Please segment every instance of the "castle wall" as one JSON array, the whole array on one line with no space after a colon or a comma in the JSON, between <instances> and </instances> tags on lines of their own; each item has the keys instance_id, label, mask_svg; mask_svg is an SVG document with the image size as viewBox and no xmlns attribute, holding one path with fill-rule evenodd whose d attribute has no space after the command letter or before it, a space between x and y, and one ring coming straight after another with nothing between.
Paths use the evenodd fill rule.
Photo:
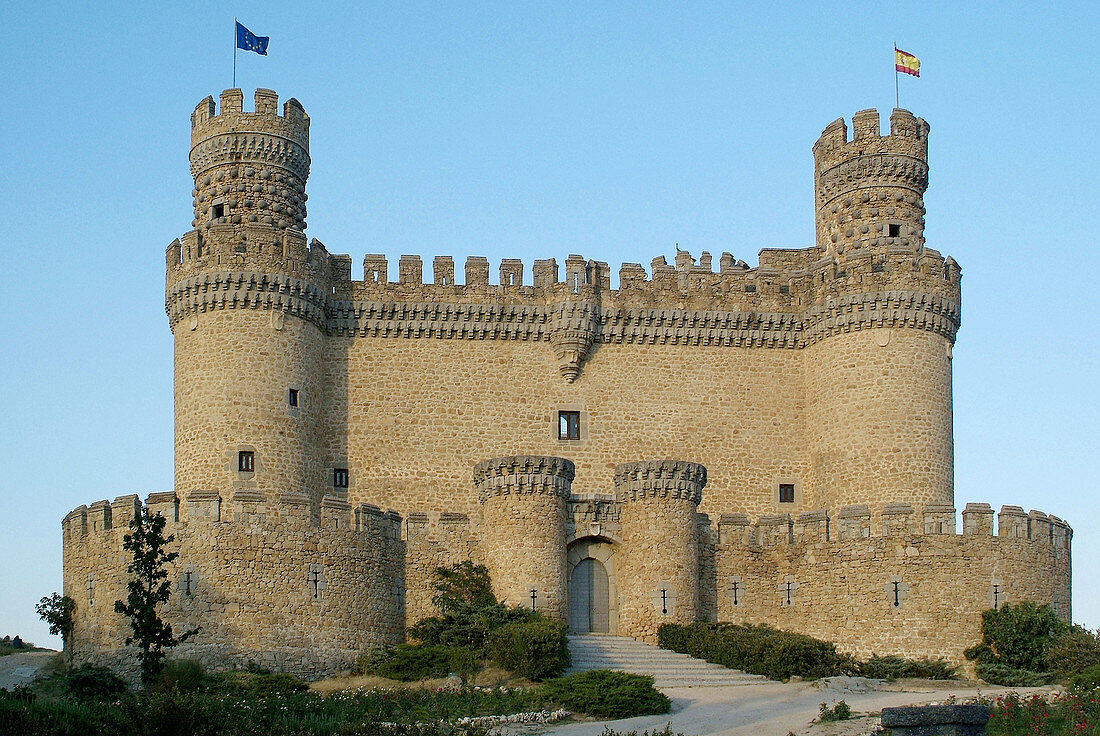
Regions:
<instances>
[{"instance_id":1,"label":"castle wall","mask_svg":"<svg viewBox=\"0 0 1100 736\"><path fill-rule=\"evenodd\" d=\"M690 458L706 465L711 474L703 509L770 513L777 503L775 488L780 479L805 477L808 467L801 402L801 365L792 351L670 345L611 344L597 346L575 383L565 383L558 373L554 355L545 342L510 340L458 340L336 337L347 354L347 365L329 364L333 385L347 384L343 398L337 391L329 411L346 430L346 454L354 479L348 495L353 501L477 515L477 500L470 481L470 468L482 459L510 453L566 456L578 467L573 493L613 493L613 466L639 458L676 457L691 447ZM582 409L581 440L558 440L557 409ZM333 441L342 445L345 436L334 434Z\"/></svg>"},{"instance_id":2,"label":"castle wall","mask_svg":"<svg viewBox=\"0 0 1100 736\"><path fill-rule=\"evenodd\" d=\"M198 626L199 633L172 651L172 657L197 659L212 671L246 667L250 663L310 678L351 668L359 654L374 645L398 642L404 635L404 619L392 586L403 577L404 545L399 539L400 519L372 516L357 529L350 512L328 516L325 527L311 526L305 512L268 518L261 508L243 509L227 501L233 520L219 522L182 507L179 521L174 521L173 502L160 497L157 509L168 513L165 533L176 537L168 549L180 555L168 568L173 597L157 611L177 635ZM137 496L117 498L112 519L111 506L81 507L67 516L63 526L66 593L77 602L71 646L75 661L101 663L134 676L136 670L135 650L121 646L130 631L127 619L113 610L115 600L126 599L127 565L132 557L122 546Z\"/></svg>"},{"instance_id":3,"label":"castle wall","mask_svg":"<svg viewBox=\"0 0 1100 736\"><path fill-rule=\"evenodd\" d=\"M798 522L787 518L763 518L755 526L736 516L723 519L713 550L717 587L717 620L741 623L761 623L834 641L840 649L865 658L874 654L942 658L956 664L964 664L963 650L980 641L981 611L1024 600L1052 604L1062 619L1070 621L1070 532L1063 522L1034 511L1029 518L1013 506L1002 511L999 534L993 535L992 511L982 504L967 506L962 534L955 534L954 511L931 505L921 513L908 508L858 507L843 518L827 518L823 512L805 514ZM888 519L881 524L871 524L871 514Z\"/></svg>"},{"instance_id":4,"label":"castle wall","mask_svg":"<svg viewBox=\"0 0 1100 736\"><path fill-rule=\"evenodd\" d=\"M900 502L953 504L953 444L950 342L941 335L925 331L883 328L840 334L807 347L801 354L805 370L807 446L811 452L805 497L793 510L821 508L835 511L847 504Z\"/></svg>"},{"instance_id":5,"label":"castle wall","mask_svg":"<svg viewBox=\"0 0 1100 736\"><path fill-rule=\"evenodd\" d=\"M481 553L471 521L465 514L446 512L432 516L423 512L409 513L406 523L406 554L404 572L404 616L407 624L411 625L438 612L432 601L436 591L432 588L437 568L445 568L467 560L482 565L485 561Z\"/></svg>"}]
</instances>

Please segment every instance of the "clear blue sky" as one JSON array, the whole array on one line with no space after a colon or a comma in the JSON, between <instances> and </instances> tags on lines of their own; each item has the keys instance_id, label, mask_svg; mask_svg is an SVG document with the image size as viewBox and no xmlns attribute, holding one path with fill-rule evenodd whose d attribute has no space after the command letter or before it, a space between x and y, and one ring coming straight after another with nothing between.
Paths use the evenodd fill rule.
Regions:
<instances>
[{"instance_id":1,"label":"clear blue sky","mask_svg":"<svg viewBox=\"0 0 1100 736\"><path fill-rule=\"evenodd\" d=\"M922 77L901 79L901 103L931 123L927 245L956 258L963 268L963 324L955 351L956 507L972 500L1037 508L1064 518L1074 527L1074 619L1100 627L1100 594L1097 590L1097 328L1089 316L1098 270L1096 29L1100 28L1100 3L856 3L517 3L236 3L5 3L0 9L0 191L4 225L0 261L0 632L50 642L32 604L61 585L60 519L78 504L172 488L172 342L163 307L164 247L190 227L189 115L200 100L231 85L232 15L271 40L269 57L240 54L237 80L249 99L258 85L301 100L312 119L308 233L360 264L365 253L403 254L537 258L578 253L613 264L689 250L729 251L753 264L760 248L813 245L812 143L831 120L873 106L887 113L894 103L893 42L922 58Z\"/></svg>"}]
</instances>

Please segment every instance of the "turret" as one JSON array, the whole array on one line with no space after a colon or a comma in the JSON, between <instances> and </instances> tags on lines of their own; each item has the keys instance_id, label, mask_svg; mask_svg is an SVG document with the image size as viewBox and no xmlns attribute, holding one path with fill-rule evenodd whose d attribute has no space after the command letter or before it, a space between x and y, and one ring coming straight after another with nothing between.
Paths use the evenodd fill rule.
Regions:
<instances>
[{"instance_id":1,"label":"turret","mask_svg":"<svg viewBox=\"0 0 1100 736\"><path fill-rule=\"evenodd\" d=\"M317 240L308 245L305 236L305 187L309 171L309 119L298 100L287 100L280 116L274 91L256 90L254 112L243 112L241 89L223 91L219 110L209 96L192 113L190 165L195 180L193 229L167 248L166 307L175 342L176 489L185 507L195 504L223 517L232 504L246 502L288 522L320 523L327 510L342 509L347 499L331 491L335 460L324 453L320 429L324 408L324 370L320 370L328 304L335 279L347 270L345 257L331 256Z\"/></svg>"},{"instance_id":2,"label":"turret","mask_svg":"<svg viewBox=\"0 0 1100 736\"><path fill-rule=\"evenodd\" d=\"M296 98L286 101L281 117L277 110L278 96L272 90L258 89L255 94L255 112L245 113L242 109L243 95L241 89L227 89L220 96L220 114L209 96L196 107L191 119L191 170L195 183L193 192L195 215L192 226L207 230L211 225L259 223L304 231L306 224L305 187L309 172L309 118Z\"/></svg>"},{"instance_id":3,"label":"turret","mask_svg":"<svg viewBox=\"0 0 1100 736\"><path fill-rule=\"evenodd\" d=\"M871 109L857 112L852 119L853 136L848 140L845 120L839 119L828 125L814 146L817 242L827 255L837 256L852 248L871 245L906 245L919 248L924 244L924 194L928 185L927 140L930 125L906 110L895 109L891 115L889 136L880 136L878 111Z\"/></svg>"}]
</instances>

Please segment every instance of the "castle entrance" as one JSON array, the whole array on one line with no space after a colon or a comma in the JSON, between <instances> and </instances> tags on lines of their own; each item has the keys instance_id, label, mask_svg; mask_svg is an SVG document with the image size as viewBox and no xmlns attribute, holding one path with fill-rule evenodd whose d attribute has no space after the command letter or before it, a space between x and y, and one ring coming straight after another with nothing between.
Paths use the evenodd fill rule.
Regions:
<instances>
[{"instance_id":1,"label":"castle entrance","mask_svg":"<svg viewBox=\"0 0 1100 736\"><path fill-rule=\"evenodd\" d=\"M569 625L572 633L609 633L609 580L607 570L600 561L590 556L579 561L573 569L569 581Z\"/></svg>"}]
</instances>

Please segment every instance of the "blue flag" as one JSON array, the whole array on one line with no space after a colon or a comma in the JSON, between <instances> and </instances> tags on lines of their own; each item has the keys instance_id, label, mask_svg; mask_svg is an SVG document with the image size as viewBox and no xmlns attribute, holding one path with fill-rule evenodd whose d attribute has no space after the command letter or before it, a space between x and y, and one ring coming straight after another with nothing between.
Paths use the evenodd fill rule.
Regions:
<instances>
[{"instance_id":1,"label":"blue flag","mask_svg":"<svg viewBox=\"0 0 1100 736\"><path fill-rule=\"evenodd\" d=\"M240 23L235 21L236 25L236 47L243 50L255 52L260 55L267 55L267 49L270 37L263 37L255 35Z\"/></svg>"}]
</instances>

